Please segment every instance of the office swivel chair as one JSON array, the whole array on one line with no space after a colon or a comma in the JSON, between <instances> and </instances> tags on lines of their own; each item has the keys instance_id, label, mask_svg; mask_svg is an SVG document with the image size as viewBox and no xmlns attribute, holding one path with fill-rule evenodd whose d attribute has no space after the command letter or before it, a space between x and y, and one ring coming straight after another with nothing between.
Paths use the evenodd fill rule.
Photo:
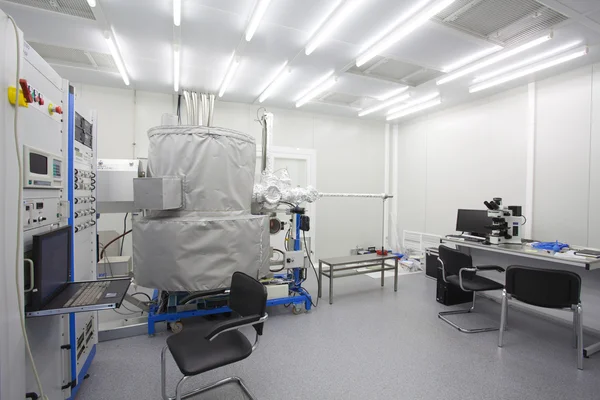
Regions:
<instances>
[{"instance_id":1,"label":"office swivel chair","mask_svg":"<svg viewBox=\"0 0 600 400\"><path fill-rule=\"evenodd\" d=\"M503 347L503 336L507 320L508 299L512 298L528 304L540 307L558 309L570 309L573 313L573 344L577 351L577 365L579 370L583 369L583 339L582 306L580 301L581 285L581 277L574 272L559 270L552 270L522 266L509 266L506 271L506 285L502 295L502 307L498 346Z\"/></svg>"},{"instance_id":2,"label":"office swivel chair","mask_svg":"<svg viewBox=\"0 0 600 400\"><path fill-rule=\"evenodd\" d=\"M229 306L238 316L215 325L209 329L195 328L187 328L181 332L170 336L161 354L161 380L162 396L164 400L178 400L192 396L235 381L251 400L256 400L239 377L229 377L212 384L183 394L182 389L183 384L188 378L247 358L258 346L260 337L263 332L263 326L268 317L266 311L267 292L265 287L255 279L241 272L235 272L232 277L229 299ZM166 393L166 362L165 358L167 349L170 351L183 376L177 384L175 397L168 397ZM256 332L254 345L237 329L252 325Z\"/></svg>"},{"instance_id":3,"label":"office swivel chair","mask_svg":"<svg viewBox=\"0 0 600 400\"><path fill-rule=\"evenodd\" d=\"M475 309L476 295L477 292L502 289L505 287L502 284L487 278L476 275L477 271L484 271L495 270L499 272L504 272L504 268L497 266L473 266L472 260L471 256L445 246L439 246L439 258L442 268L442 274L443 280L447 283L458 287L465 292L473 292L473 297L471 309L462 310L448 311L438 313L438 317L460 331L466 333L477 333L498 330L498 328L485 328L469 329L463 328L446 318L447 315L470 313Z\"/></svg>"}]
</instances>

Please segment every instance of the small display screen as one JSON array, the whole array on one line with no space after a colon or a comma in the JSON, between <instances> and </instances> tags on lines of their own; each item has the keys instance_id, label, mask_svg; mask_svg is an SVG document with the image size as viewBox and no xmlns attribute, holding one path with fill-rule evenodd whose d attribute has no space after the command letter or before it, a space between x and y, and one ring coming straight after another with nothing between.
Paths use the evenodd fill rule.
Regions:
<instances>
[{"instance_id":1,"label":"small display screen","mask_svg":"<svg viewBox=\"0 0 600 400\"><path fill-rule=\"evenodd\" d=\"M30 172L35 174L46 175L48 174L48 164L47 157L30 151L29 156L29 160Z\"/></svg>"},{"instance_id":2,"label":"small display screen","mask_svg":"<svg viewBox=\"0 0 600 400\"><path fill-rule=\"evenodd\" d=\"M53 160L53 176L56 178L60 178L61 176L61 168L62 162L59 160Z\"/></svg>"}]
</instances>

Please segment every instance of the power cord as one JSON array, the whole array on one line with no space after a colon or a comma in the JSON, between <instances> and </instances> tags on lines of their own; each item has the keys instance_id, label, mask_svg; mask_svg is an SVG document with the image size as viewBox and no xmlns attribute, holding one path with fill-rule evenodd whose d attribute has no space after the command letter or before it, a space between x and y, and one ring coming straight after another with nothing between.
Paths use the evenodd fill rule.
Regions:
<instances>
[{"instance_id":1,"label":"power cord","mask_svg":"<svg viewBox=\"0 0 600 400\"><path fill-rule=\"evenodd\" d=\"M314 272L316 279L318 285L320 285L320 282L318 274L310 256L310 251L308 248L305 233L305 231L302 231L303 240L304 244L304 247L306 251L309 262ZM316 304L312 302L312 295L311 297L311 301L312 305L316 308L318 305L319 299L317 296ZM310 295L310 294L305 288L304 290Z\"/></svg>"},{"instance_id":2,"label":"power cord","mask_svg":"<svg viewBox=\"0 0 600 400\"><path fill-rule=\"evenodd\" d=\"M8 18L11 22L15 31L17 60L16 67L16 81L15 86L16 90L15 101L14 126L14 137L18 171L18 183L17 224L16 245L15 268L15 277L17 301L19 310L20 322L25 345L37 386L40 392L40 396L42 400L49 400L45 394L42 385L32 353L26 329L24 311L21 296L20 279L19 272L21 268L20 261L21 250L22 208L23 175L20 144L19 146L18 125L19 97L19 88L20 54L21 45L17 25L14 19L8 14Z\"/></svg>"},{"instance_id":3,"label":"power cord","mask_svg":"<svg viewBox=\"0 0 600 400\"><path fill-rule=\"evenodd\" d=\"M130 213L126 213L124 218L123 227L123 234L121 242L119 255L122 256L123 254L123 249L125 237L125 233L127 229L127 218L129 214Z\"/></svg>"}]
</instances>

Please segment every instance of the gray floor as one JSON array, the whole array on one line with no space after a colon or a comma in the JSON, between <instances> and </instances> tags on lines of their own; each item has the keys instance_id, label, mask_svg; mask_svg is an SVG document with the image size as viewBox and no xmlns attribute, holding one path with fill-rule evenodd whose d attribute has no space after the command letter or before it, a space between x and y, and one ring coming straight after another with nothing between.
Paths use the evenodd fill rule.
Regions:
<instances>
[{"instance_id":1,"label":"gray floor","mask_svg":"<svg viewBox=\"0 0 600 400\"><path fill-rule=\"evenodd\" d=\"M584 361L584 371L577 371L570 329L512 310L509 314L509 327L503 349L497 349L497 333L463 334L438 319L437 312L445 308L434 300L435 282L418 274L401 277L398 293L393 292L393 278L386 278L386 287L382 289L377 279L361 276L335 280L335 303L330 306L324 296L318 308L306 314L293 315L289 309L271 308L263 340L255 353L240 363L214 371L188 381L189 386L198 386L231 375L241 376L259 400L303 399L445 399L541 399L600 399L600 354ZM89 400L114 399L160 399L160 351L168 334L164 333L152 338L142 336L101 343L90 371L90 378L85 381L77 398ZM498 323L499 305L482 298L478 314L459 319L474 327ZM245 399L236 386L230 385L198 396L193 399ZM169 362L168 384L172 387L180 376L173 362ZM309 282L308 289L314 288L314 282Z\"/></svg>"}]
</instances>

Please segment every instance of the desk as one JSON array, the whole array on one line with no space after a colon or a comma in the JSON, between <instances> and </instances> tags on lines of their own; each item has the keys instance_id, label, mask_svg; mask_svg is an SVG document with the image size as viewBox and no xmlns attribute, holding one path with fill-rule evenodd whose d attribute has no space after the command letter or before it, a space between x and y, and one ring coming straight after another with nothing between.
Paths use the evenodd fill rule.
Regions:
<instances>
[{"instance_id":1,"label":"desk","mask_svg":"<svg viewBox=\"0 0 600 400\"><path fill-rule=\"evenodd\" d=\"M544 251L538 251L526 245L511 244L495 245L488 245L478 242L468 241L455 238L441 238L441 243L459 246L463 252L469 253L473 258L475 265L495 264L501 266L505 266L518 264L544 268L559 268L569 270L579 274L582 279L582 303L584 310L584 320L585 327L598 333L600 326L600 314L598 314L598 305L600 305L600 259L586 259L559 257ZM531 312L570 324L569 318L563 318L561 311L530 306L523 303L515 302L510 304ZM600 342L584 348L584 353L586 357L600 351ZM486 292L485 296L499 301L498 295ZM497 275L482 273L488 278L498 280Z\"/></svg>"},{"instance_id":2,"label":"desk","mask_svg":"<svg viewBox=\"0 0 600 400\"><path fill-rule=\"evenodd\" d=\"M563 265L570 265L584 268L588 270L600 269L600 259L582 259L571 257L558 257L545 251L536 250L531 247L526 245L512 244L488 245L478 242L463 240L455 238L442 238L440 243L449 243L465 247L483 250L498 253L545 261L552 262Z\"/></svg>"},{"instance_id":3,"label":"desk","mask_svg":"<svg viewBox=\"0 0 600 400\"><path fill-rule=\"evenodd\" d=\"M333 303L333 280L336 278L358 275L381 271L381 286L384 287L384 272L388 270L394 270L394 291L397 291L398 277L398 260L397 256L390 254L383 256L375 254L367 254L363 255L357 255L323 259L319 259L319 270L318 297L322 298L322 288L323 276L329 277L329 304ZM370 266L381 266L377 270L355 271L359 268L364 268ZM395 260L394 266L385 266L385 260ZM329 265L329 272L323 272L323 264ZM348 266L348 265L361 263L361 265ZM349 272L342 271L356 270Z\"/></svg>"}]
</instances>

